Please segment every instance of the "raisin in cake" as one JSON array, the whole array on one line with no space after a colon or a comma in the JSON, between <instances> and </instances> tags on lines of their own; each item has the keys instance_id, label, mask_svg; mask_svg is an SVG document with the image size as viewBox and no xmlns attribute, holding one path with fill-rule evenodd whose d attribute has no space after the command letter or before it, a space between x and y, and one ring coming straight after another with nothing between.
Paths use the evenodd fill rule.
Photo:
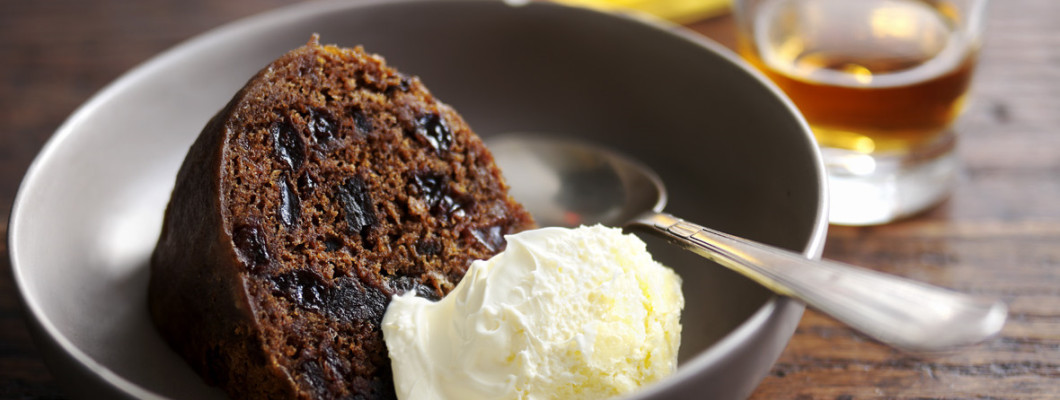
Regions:
<instances>
[{"instance_id":1,"label":"raisin in cake","mask_svg":"<svg viewBox=\"0 0 1060 400\"><path fill-rule=\"evenodd\" d=\"M159 241L151 259L149 302L153 321L165 338L208 382L222 387L234 398L390 398L394 397L389 361L379 324L391 296L413 290L425 297L439 299L458 283L472 259L488 258L505 247L503 235L532 227L530 216L511 197L489 151L453 109L435 100L419 80L390 69L381 58L357 49L318 45L315 37L308 44L281 57L254 76L204 128L180 168Z\"/></svg>"}]
</instances>

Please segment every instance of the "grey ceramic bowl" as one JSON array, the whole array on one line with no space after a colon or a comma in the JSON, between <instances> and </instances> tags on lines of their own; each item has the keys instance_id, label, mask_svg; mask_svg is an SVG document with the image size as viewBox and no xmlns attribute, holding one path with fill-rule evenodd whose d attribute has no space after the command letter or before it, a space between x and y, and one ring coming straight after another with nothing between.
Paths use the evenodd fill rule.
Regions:
<instances>
[{"instance_id":1,"label":"grey ceramic bowl","mask_svg":"<svg viewBox=\"0 0 1060 400\"><path fill-rule=\"evenodd\" d=\"M819 257L826 228L824 174L811 136L795 109L779 92L717 45L671 25L543 3L514 6L492 0L313 2L286 8L230 24L182 44L129 72L86 103L56 132L23 180L10 221L9 244L13 273L25 305L27 318L48 364L72 396L91 398L224 398L220 390L206 386L160 338L148 322L146 307L147 258L158 236L162 215L180 161L203 125L253 73L279 55L306 42L315 31L326 44L363 45L403 71L420 76L436 96L456 107L483 137L509 132L547 132L597 142L632 156L656 169L670 189L668 211L708 226ZM652 253L683 275L686 298L681 365L674 376L638 392L633 398L744 398L760 382L785 346L803 312L802 304L772 294L750 281L670 245L649 238Z\"/></svg>"}]
</instances>

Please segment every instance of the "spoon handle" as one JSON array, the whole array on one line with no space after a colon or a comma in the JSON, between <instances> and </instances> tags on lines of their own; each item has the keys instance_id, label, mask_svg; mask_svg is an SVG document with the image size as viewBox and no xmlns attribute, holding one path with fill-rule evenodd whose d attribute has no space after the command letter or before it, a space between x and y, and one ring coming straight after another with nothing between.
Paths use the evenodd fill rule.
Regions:
<instances>
[{"instance_id":1,"label":"spoon handle","mask_svg":"<svg viewBox=\"0 0 1060 400\"><path fill-rule=\"evenodd\" d=\"M915 352L936 352L976 343L997 334L1003 326L1008 308L1000 301L975 297L895 276L832 261L808 259L803 255L715 231L663 213L649 213L637 218L634 222L681 244L688 249L746 276L778 293L798 299L871 337L899 349Z\"/></svg>"}]
</instances>

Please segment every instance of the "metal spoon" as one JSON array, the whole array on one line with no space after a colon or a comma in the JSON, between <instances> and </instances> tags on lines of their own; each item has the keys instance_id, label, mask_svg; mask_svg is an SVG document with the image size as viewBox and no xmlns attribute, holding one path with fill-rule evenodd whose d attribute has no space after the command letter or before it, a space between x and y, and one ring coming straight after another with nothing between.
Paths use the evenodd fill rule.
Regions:
<instances>
[{"instance_id":1,"label":"metal spoon","mask_svg":"<svg viewBox=\"0 0 1060 400\"><path fill-rule=\"evenodd\" d=\"M666 201L665 189L660 179L646 167L620 155L587 144L543 138L537 135L508 135L489 140L488 145L512 187L512 195L526 206L542 226L572 226L597 223L614 226L641 227L665 237L702 256L740 273L779 294L798 299L867 335L898 349L914 352L938 352L980 342L998 333L1006 320L1007 306L1000 301L975 297L895 276L832 261L808 259L803 255L712 230L661 212Z\"/></svg>"}]
</instances>

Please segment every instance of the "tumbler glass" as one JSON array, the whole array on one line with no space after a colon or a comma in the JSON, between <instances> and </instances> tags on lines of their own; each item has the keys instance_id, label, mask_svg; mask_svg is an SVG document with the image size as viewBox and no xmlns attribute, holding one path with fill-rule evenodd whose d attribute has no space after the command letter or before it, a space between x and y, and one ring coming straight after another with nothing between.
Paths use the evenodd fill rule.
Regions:
<instances>
[{"instance_id":1,"label":"tumbler glass","mask_svg":"<svg viewBox=\"0 0 1060 400\"><path fill-rule=\"evenodd\" d=\"M868 225L885 223L920 212L942 201L951 191L958 168L955 147L957 137L952 127L966 102L984 27L985 0L734 0L733 9L738 28L739 50L742 56L766 75L789 96L808 121L819 144L829 177L831 223L846 225Z\"/></svg>"}]
</instances>

